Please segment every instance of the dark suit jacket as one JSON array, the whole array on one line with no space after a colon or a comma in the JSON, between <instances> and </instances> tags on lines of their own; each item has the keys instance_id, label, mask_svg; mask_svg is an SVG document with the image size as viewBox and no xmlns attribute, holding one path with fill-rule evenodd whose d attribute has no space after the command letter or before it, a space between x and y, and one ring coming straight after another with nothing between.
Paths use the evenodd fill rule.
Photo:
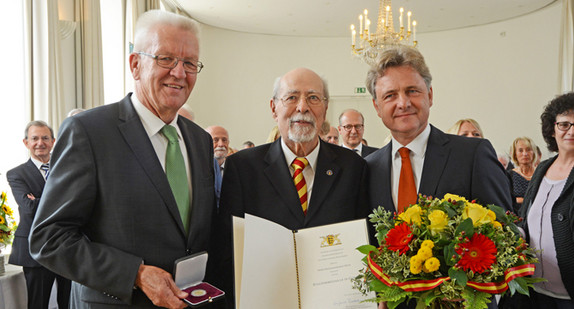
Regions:
<instances>
[{"instance_id":1,"label":"dark suit jacket","mask_svg":"<svg viewBox=\"0 0 574 309\"><path fill-rule=\"evenodd\" d=\"M487 204L494 204L512 211L512 204L508 180L492 146L487 139L468 138L447 134L432 126L427 147L420 184L418 190L419 194L441 198L447 193L455 194ZM392 165L391 150L392 144L388 143L387 145L369 156L366 160L369 167L369 192L371 208L382 206L391 211L395 211L392 195L391 176Z\"/></svg>"},{"instance_id":2,"label":"dark suit jacket","mask_svg":"<svg viewBox=\"0 0 574 309\"><path fill-rule=\"evenodd\" d=\"M365 158L369 155L379 149L377 148L371 147L364 145L363 144L362 149L361 155L364 159Z\"/></svg>"},{"instance_id":3,"label":"dark suit jacket","mask_svg":"<svg viewBox=\"0 0 574 309\"><path fill-rule=\"evenodd\" d=\"M26 267L38 267L42 266L30 256L29 250L28 237L30 233L30 229L36 213L45 184L44 178L40 171L30 158L26 163L22 164L7 172L6 176L17 204L20 217L19 225L16 231L9 260L10 264L18 265ZM30 193L34 195L35 200L31 200L26 195Z\"/></svg>"},{"instance_id":4,"label":"dark suit jacket","mask_svg":"<svg viewBox=\"0 0 574 309\"><path fill-rule=\"evenodd\" d=\"M329 224L367 217L369 212L366 193L366 162L350 150L321 141L313 187L307 215L303 213L300 202L281 147L281 140L238 152L226 159L226 168L224 173L220 204L224 235L223 247L231 249L231 215L242 217L247 213L272 221L292 230ZM231 252L225 252L225 272L230 272Z\"/></svg>"},{"instance_id":5,"label":"dark suit jacket","mask_svg":"<svg viewBox=\"0 0 574 309\"><path fill-rule=\"evenodd\" d=\"M52 156L52 169L30 235L31 254L44 266L74 281L72 297L77 308L109 308L128 303L138 308L154 307L140 290L133 289L138 269L142 262L172 272L175 260L184 256L209 249L212 221L216 213L214 188L213 149L211 137L200 127L182 117L178 121L188 153L191 172L192 192L190 231L186 233L165 173L128 95L120 102L96 108L66 119L61 126L59 138Z\"/></svg>"}]
</instances>

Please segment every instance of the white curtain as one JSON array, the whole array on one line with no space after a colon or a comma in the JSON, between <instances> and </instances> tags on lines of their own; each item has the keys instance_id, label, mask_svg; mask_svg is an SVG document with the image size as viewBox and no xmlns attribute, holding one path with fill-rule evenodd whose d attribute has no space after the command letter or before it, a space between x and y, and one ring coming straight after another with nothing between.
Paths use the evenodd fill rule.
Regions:
<instances>
[{"instance_id":1,"label":"white curtain","mask_svg":"<svg viewBox=\"0 0 574 309\"><path fill-rule=\"evenodd\" d=\"M574 0L562 0L561 34L560 42L559 57L559 93L569 92L574 90L574 22L573 18Z\"/></svg>"},{"instance_id":2,"label":"white curtain","mask_svg":"<svg viewBox=\"0 0 574 309\"><path fill-rule=\"evenodd\" d=\"M28 120L40 119L56 127L60 124L62 111L59 104L62 100L63 94L62 73L59 69L61 62L61 50L59 37L57 0L38 1L32 0L25 0L24 6L25 22L25 54L26 101Z\"/></svg>"},{"instance_id":3,"label":"white curtain","mask_svg":"<svg viewBox=\"0 0 574 309\"><path fill-rule=\"evenodd\" d=\"M102 53L101 17L99 0L78 0L76 4L78 9L77 15L80 17L79 30L81 35L80 44L80 50L76 52L80 54L81 67L77 67L77 79L81 81L81 92L78 88L78 96L81 104L77 104L77 107L88 109L99 106L104 104L103 74Z\"/></svg>"}]
</instances>

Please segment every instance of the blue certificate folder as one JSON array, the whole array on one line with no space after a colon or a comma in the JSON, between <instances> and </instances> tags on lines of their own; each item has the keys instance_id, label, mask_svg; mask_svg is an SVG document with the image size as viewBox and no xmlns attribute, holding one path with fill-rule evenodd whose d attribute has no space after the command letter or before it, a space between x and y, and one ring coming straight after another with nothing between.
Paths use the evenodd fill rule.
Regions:
<instances>
[{"instance_id":1,"label":"blue certificate folder","mask_svg":"<svg viewBox=\"0 0 574 309\"><path fill-rule=\"evenodd\" d=\"M225 293L216 287L208 283L203 281L205 274L207 264L208 256L207 252L199 252L199 253L182 258L175 261L175 266L174 270L175 274L175 282L178 287L189 294L187 298L183 300L192 307L199 307L212 302L223 297Z\"/></svg>"}]
</instances>

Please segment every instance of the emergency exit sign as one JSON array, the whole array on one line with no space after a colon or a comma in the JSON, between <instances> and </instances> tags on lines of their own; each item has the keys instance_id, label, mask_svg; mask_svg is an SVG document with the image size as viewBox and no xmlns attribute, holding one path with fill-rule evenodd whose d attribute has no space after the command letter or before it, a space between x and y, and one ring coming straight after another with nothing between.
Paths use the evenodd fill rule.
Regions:
<instances>
[{"instance_id":1,"label":"emergency exit sign","mask_svg":"<svg viewBox=\"0 0 574 309\"><path fill-rule=\"evenodd\" d=\"M366 88L364 87L355 87L354 92L355 93L359 94L363 94L366 93Z\"/></svg>"}]
</instances>

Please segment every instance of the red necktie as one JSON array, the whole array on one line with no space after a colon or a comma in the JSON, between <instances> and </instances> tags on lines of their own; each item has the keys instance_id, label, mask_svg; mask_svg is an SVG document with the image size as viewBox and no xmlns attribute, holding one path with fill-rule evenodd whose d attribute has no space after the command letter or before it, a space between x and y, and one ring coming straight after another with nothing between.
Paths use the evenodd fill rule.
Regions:
<instances>
[{"instance_id":1,"label":"red necktie","mask_svg":"<svg viewBox=\"0 0 574 309\"><path fill-rule=\"evenodd\" d=\"M307 159L299 157L293 160L291 165L294 169L293 180L301 202L302 210L306 216L308 206L307 199L307 187L306 182L303 175L303 170L309 163Z\"/></svg>"},{"instance_id":2,"label":"red necktie","mask_svg":"<svg viewBox=\"0 0 574 309\"><path fill-rule=\"evenodd\" d=\"M398 150L401 157L401 168L399 182L398 195L398 199L397 208L399 213L403 212L409 205L416 203L417 198L417 194L413 172L410 157L410 151L407 147L403 147Z\"/></svg>"}]
</instances>

